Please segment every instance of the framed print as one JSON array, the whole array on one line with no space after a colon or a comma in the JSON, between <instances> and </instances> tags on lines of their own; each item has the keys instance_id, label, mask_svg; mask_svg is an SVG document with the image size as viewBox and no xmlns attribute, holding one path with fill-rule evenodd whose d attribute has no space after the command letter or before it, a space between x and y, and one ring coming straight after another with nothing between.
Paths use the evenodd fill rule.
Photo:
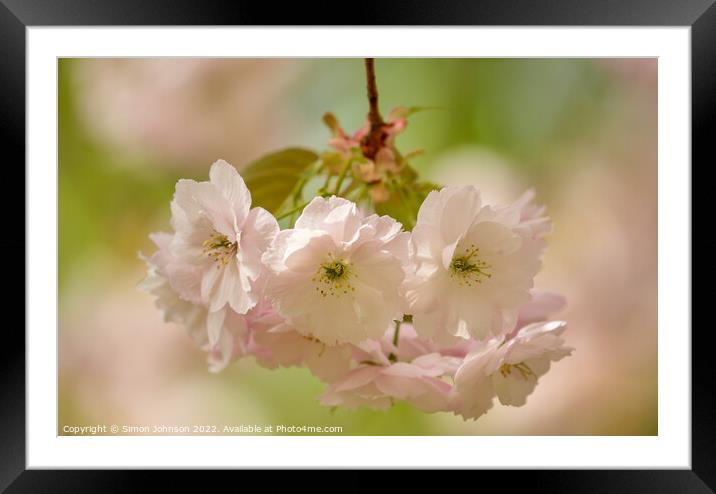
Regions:
<instances>
[{"instance_id":1,"label":"framed print","mask_svg":"<svg viewBox=\"0 0 716 494\"><path fill-rule=\"evenodd\" d=\"M60 492L98 483L98 490L133 490L146 476L128 472L86 473L83 469L530 469L515 478L552 492L589 492L597 484L610 491L709 492L713 489L713 373L703 330L691 328L691 162L704 159L715 86L716 9L711 1L657 2L516 3L519 9L494 2L440 8L426 3L409 11L392 3L360 16L361 25L343 25L324 10L270 13L252 3L225 9L173 2L105 4L5 0L1 15L3 137L25 164L26 332L12 331L4 351L2 486L10 492Z\"/></svg>"}]
</instances>

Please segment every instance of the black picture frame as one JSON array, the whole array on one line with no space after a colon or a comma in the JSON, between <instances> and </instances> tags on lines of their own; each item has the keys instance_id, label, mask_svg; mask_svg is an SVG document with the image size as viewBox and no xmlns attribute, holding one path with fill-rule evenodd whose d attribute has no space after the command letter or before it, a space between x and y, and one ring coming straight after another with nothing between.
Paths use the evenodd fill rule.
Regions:
<instances>
[{"instance_id":1,"label":"black picture frame","mask_svg":"<svg viewBox=\"0 0 716 494\"><path fill-rule=\"evenodd\" d=\"M691 26L692 112L692 162L706 162L712 139L709 131L716 121L716 6L713 0L500 0L474 2L398 1L345 5L353 11L342 15L335 2L280 4L238 1L222 3L181 0L120 0L114 1L82 0L0 0L0 131L6 163L5 171L20 173L19 163L25 163L25 29L29 26L186 25L342 25L349 19L352 25L470 25L681 26ZM703 493L716 491L716 409L714 405L716 374L707 340L710 329L707 325L692 332L692 470L622 471L595 470L553 472L531 471L510 473L510 486L516 488L524 482L532 490L551 492L659 492ZM25 338L17 323L5 327L0 354L0 492L132 492L146 486L148 472L51 471L25 470ZM14 213L18 226L13 228L12 241L2 242L3 255L19 270L17 232L21 230L19 215ZM481 483L506 476L506 472L480 472ZM181 472L170 472L173 483L186 476ZM668 329L689 332L691 327Z\"/></svg>"}]
</instances>

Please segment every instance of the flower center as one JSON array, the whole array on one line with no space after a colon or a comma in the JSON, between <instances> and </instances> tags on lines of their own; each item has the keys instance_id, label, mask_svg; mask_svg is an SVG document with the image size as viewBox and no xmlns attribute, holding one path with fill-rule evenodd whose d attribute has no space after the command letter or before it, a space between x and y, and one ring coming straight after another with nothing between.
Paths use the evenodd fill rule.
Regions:
<instances>
[{"instance_id":1,"label":"flower center","mask_svg":"<svg viewBox=\"0 0 716 494\"><path fill-rule=\"evenodd\" d=\"M226 235L215 233L202 243L204 254L217 263L217 268L227 265L232 258L237 254L238 248L238 242L230 242Z\"/></svg>"},{"instance_id":2,"label":"flower center","mask_svg":"<svg viewBox=\"0 0 716 494\"><path fill-rule=\"evenodd\" d=\"M312 282L316 285L315 289L323 297L334 296L338 297L355 291L355 288L351 285L350 280L354 275L351 271L351 265L342 259L336 259L331 255L328 261L321 264L312 278Z\"/></svg>"},{"instance_id":3,"label":"flower center","mask_svg":"<svg viewBox=\"0 0 716 494\"><path fill-rule=\"evenodd\" d=\"M513 370L516 370L520 377L525 380L529 380L531 378L536 378L536 376L529 366L523 362L516 364L503 364L499 369L499 371L504 378L512 374Z\"/></svg>"},{"instance_id":4,"label":"flower center","mask_svg":"<svg viewBox=\"0 0 716 494\"><path fill-rule=\"evenodd\" d=\"M487 271L492 267L487 263L479 258L479 250L474 244L464 250L463 255L454 257L450 265L450 276L457 281L460 285L467 286L471 286L482 283L485 278L490 278L492 274Z\"/></svg>"},{"instance_id":5,"label":"flower center","mask_svg":"<svg viewBox=\"0 0 716 494\"><path fill-rule=\"evenodd\" d=\"M330 281L334 281L340 279L345 274L346 270L346 265L341 261L334 261L334 262L323 264L322 267L325 277Z\"/></svg>"}]
</instances>

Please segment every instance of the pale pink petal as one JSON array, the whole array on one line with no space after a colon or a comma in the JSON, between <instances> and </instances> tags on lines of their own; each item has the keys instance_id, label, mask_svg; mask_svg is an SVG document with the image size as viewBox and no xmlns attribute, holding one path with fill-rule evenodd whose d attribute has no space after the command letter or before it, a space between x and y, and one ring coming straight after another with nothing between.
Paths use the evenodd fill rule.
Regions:
<instances>
[{"instance_id":1,"label":"pale pink petal","mask_svg":"<svg viewBox=\"0 0 716 494\"><path fill-rule=\"evenodd\" d=\"M382 371L382 367L376 366L362 366L348 373L344 378L330 386L329 389L332 389L336 391L345 391L354 389L364 385L374 380Z\"/></svg>"},{"instance_id":2,"label":"pale pink petal","mask_svg":"<svg viewBox=\"0 0 716 494\"><path fill-rule=\"evenodd\" d=\"M209 345L212 346L216 345L220 338L226 315L226 309L224 309L207 313L207 330Z\"/></svg>"},{"instance_id":3,"label":"pale pink petal","mask_svg":"<svg viewBox=\"0 0 716 494\"><path fill-rule=\"evenodd\" d=\"M561 295L555 293L543 292L537 292L532 294L532 299L520 308L518 326L525 326L534 322L543 321L550 317L553 314L561 310L567 304L567 300Z\"/></svg>"},{"instance_id":4,"label":"pale pink petal","mask_svg":"<svg viewBox=\"0 0 716 494\"><path fill-rule=\"evenodd\" d=\"M210 181L224 198L231 204L237 223L241 224L249 213L249 209L251 205L251 195L242 178L233 166L223 160L218 160L211 166L210 173Z\"/></svg>"},{"instance_id":5,"label":"pale pink petal","mask_svg":"<svg viewBox=\"0 0 716 494\"><path fill-rule=\"evenodd\" d=\"M513 371L505 377L499 372L492 374L492 381L498 398L503 405L516 406L523 406L526 402L527 398L535 389L537 382L537 378L531 375L524 377L517 371Z\"/></svg>"}]
</instances>

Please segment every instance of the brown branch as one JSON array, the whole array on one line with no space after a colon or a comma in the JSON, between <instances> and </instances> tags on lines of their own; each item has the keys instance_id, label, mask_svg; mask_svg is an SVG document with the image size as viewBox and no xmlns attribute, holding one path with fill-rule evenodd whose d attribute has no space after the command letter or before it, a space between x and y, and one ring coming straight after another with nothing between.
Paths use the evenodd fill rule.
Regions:
<instances>
[{"instance_id":1,"label":"brown branch","mask_svg":"<svg viewBox=\"0 0 716 494\"><path fill-rule=\"evenodd\" d=\"M369 112L368 116L371 127L371 131L382 127L384 123L378 107L378 96L375 73L374 62L374 58L366 58L365 61L366 76L367 82L367 91L369 103Z\"/></svg>"},{"instance_id":2,"label":"brown branch","mask_svg":"<svg viewBox=\"0 0 716 494\"><path fill-rule=\"evenodd\" d=\"M383 145L384 139L384 128L385 124L378 108L378 96L373 58L365 58L365 64L367 87L367 94L369 102L369 109L368 118L370 125L369 133L364 136L361 142L362 151L365 156L372 160Z\"/></svg>"}]
</instances>

